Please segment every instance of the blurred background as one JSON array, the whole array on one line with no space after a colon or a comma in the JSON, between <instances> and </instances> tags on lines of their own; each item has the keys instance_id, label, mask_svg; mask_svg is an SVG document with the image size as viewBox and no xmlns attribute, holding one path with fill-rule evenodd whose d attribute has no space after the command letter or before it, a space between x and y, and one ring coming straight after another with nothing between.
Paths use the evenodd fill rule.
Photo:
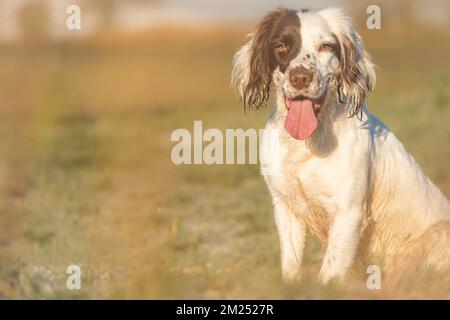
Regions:
<instances>
[{"instance_id":1,"label":"blurred background","mask_svg":"<svg viewBox=\"0 0 450 320\"><path fill-rule=\"evenodd\" d=\"M369 100L370 109L390 127L446 196L450 197L450 3L446 1L376 1L288 0L284 1L138 0L67 1L63 0L0 0L0 298L275 298L450 298L449 283L414 283L395 290L368 291L365 285L365 269L358 270L344 288L321 287L316 280L324 248L314 239L307 248L304 278L298 287L283 286L280 277L278 241L268 192L256 165L174 166L170 159L170 135L175 128L192 128L194 120L202 120L204 128L262 128L270 110L245 113L229 83L232 56L265 12L279 7L319 9L331 6L343 7L353 19L377 65L378 84ZM66 289L66 267L71 264L80 265L82 273L81 290ZM66 30L66 7L77 3L81 9L81 30ZM365 23L369 3L381 6L381 30L367 30Z\"/></svg>"}]
</instances>

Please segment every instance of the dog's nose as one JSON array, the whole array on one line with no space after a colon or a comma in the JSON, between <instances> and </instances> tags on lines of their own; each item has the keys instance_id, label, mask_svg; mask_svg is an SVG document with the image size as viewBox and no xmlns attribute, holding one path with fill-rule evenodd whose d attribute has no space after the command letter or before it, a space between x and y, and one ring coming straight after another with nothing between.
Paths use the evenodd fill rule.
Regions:
<instances>
[{"instance_id":1,"label":"dog's nose","mask_svg":"<svg viewBox=\"0 0 450 320\"><path fill-rule=\"evenodd\" d=\"M313 76L312 72L303 67L298 67L290 71L289 76L289 80L293 87L299 90L304 88L308 86L311 83Z\"/></svg>"}]
</instances>

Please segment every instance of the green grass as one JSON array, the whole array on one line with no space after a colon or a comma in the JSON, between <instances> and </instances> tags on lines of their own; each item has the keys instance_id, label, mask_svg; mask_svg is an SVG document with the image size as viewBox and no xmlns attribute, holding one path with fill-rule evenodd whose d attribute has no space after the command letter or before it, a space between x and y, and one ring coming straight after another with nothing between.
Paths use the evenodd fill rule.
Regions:
<instances>
[{"instance_id":1,"label":"green grass","mask_svg":"<svg viewBox=\"0 0 450 320\"><path fill-rule=\"evenodd\" d=\"M370 292L365 287L364 272L359 271L344 287L319 285L316 279L323 253L320 243L314 238L307 246L304 278L298 286L286 286L281 283L278 241L272 214L270 197L256 165L174 166L170 160L170 134L177 127L192 129L194 120L203 120L204 128L262 128L270 110L244 113L229 83L232 55L245 38L244 33L216 31L202 33L172 32L165 37L154 33L124 44L121 39L42 46L38 48L4 47L0 49L0 93L2 97L0 114L0 297L11 298L352 298L444 297L443 293L428 285L412 290L393 292ZM368 33L364 39L378 66L378 85L370 99L370 109L391 128L446 195L450 195L450 128L450 66L446 62L450 52L448 36L414 34L406 39L394 35L378 38ZM70 291L65 288L67 266L74 263L82 267L82 291Z\"/></svg>"}]
</instances>

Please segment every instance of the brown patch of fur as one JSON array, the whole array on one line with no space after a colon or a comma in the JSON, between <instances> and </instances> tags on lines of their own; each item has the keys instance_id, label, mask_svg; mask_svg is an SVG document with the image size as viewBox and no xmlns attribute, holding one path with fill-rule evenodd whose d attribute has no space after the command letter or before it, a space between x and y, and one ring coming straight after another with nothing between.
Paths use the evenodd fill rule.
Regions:
<instances>
[{"instance_id":1,"label":"brown patch of fur","mask_svg":"<svg viewBox=\"0 0 450 320\"><path fill-rule=\"evenodd\" d=\"M388 292L394 293L398 290L407 290L412 294L417 294L427 286L433 289L434 294L438 297L450 297L450 221L443 221L435 224L428 228L426 232L419 237L406 242L402 250L397 254L387 259L383 277L383 288Z\"/></svg>"},{"instance_id":2,"label":"brown patch of fur","mask_svg":"<svg viewBox=\"0 0 450 320\"><path fill-rule=\"evenodd\" d=\"M281 72L286 69L290 61L300 52L301 42L299 31L300 25L300 21L296 11L284 9L279 9L266 15L259 24L253 38L250 59L250 77L247 86L244 88L243 97L244 106L255 109L264 105L267 101L269 97L270 87L273 72L279 65Z\"/></svg>"},{"instance_id":3,"label":"brown patch of fur","mask_svg":"<svg viewBox=\"0 0 450 320\"><path fill-rule=\"evenodd\" d=\"M322 247L326 247L327 243L329 226L330 226L330 217L324 208L314 201L308 197L300 181L298 181L297 184L299 188L298 189L303 196L303 198L306 202L309 212L307 213L303 213L299 216L304 223L308 230L309 230L322 241Z\"/></svg>"},{"instance_id":4,"label":"brown patch of fur","mask_svg":"<svg viewBox=\"0 0 450 320\"><path fill-rule=\"evenodd\" d=\"M304 214L300 217L305 224L308 230L310 230L315 236L319 238L321 242L323 247L326 247L328 242L328 237L329 227L331 223L329 215L323 207L319 206L315 203L308 203L308 207L310 208L311 214Z\"/></svg>"},{"instance_id":5,"label":"brown patch of fur","mask_svg":"<svg viewBox=\"0 0 450 320\"><path fill-rule=\"evenodd\" d=\"M450 269L450 221L443 221L435 224L428 228L426 232L417 238L407 241L401 253L392 259L392 261L388 267L390 273L401 274L406 272L400 270L406 267L410 269L415 269L414 274L416 274L418 269L424 267L428 269L431 268L436 272L443 272L449 275Z\"/></svg>"}]
</instances>

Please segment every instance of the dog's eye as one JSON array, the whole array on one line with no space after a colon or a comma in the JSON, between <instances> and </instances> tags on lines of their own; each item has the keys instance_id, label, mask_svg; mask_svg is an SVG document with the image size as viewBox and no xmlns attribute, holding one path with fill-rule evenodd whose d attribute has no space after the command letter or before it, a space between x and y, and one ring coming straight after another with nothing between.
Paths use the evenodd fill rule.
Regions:
<instances>
[{"instance_id":1,"label":"dog's eye","mask_svg":"<svg viewBox=\"0 0 450 320\"><path fill-rule=\"evenodd\" d=\"M282 43L278 44L275 48L275 52L280 55L282 55L288 52L289 48L289 46L288 45L284 43Z\"/></svg>"},{"instance_id":2,"label":"dog's eye","mask_svg":"<svg viewBox=\"0 0 450 320\"><path fill-rule=\"evenodd\" d=\"M331 43L323 43L319 45L318 50L320 52L334 52L335 50L335 44Z\"/></svg>"}]
</instances>

